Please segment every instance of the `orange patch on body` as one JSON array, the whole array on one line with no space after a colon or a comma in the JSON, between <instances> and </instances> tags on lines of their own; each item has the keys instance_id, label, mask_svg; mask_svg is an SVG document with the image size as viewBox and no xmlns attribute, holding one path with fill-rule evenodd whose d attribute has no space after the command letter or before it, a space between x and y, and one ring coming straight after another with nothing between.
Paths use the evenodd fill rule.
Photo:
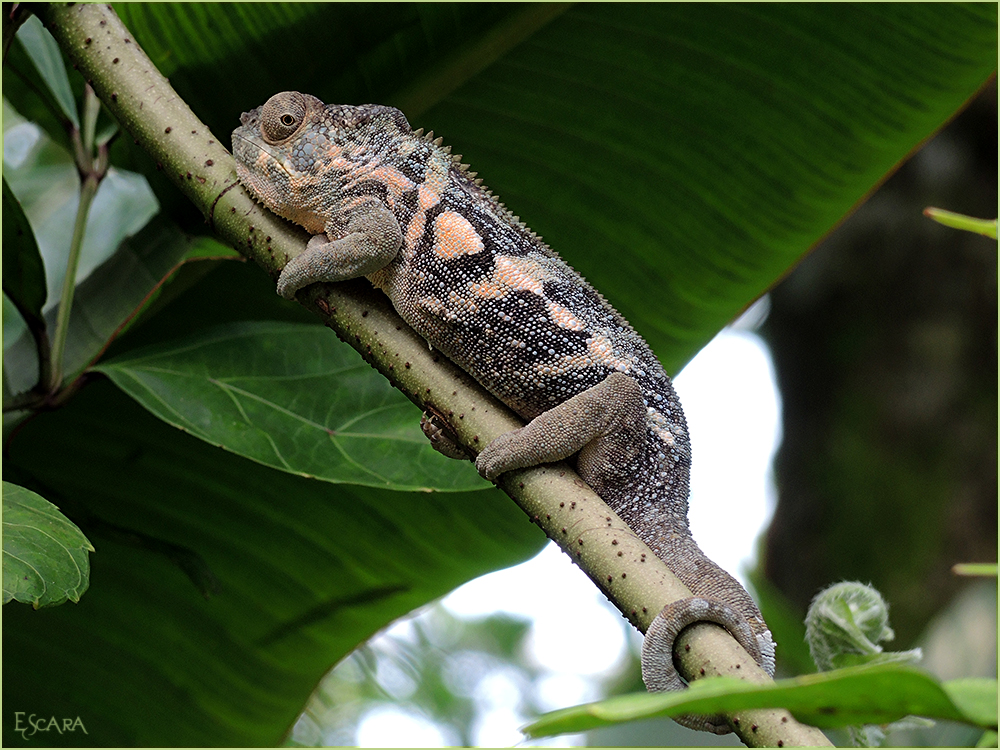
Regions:
<instances>
[{"instance_id":1,"label":"orange patch on body","mask_svg":"<svg viewBox=\"0 0 1000 750\"><path fill-rule=\"evenodd\" d=\"M404 237L404 242L407 248L412 252L423 235L426 223L426 212L440 202L447 186L448 166L438 161L432 160L428 165L425 175L425 181L417 187L418 208L406 230Z\"/></svg>"},{"instance_id":2,"label":"orange patch on body","mask_svg":"<svg viewBox=\"0 0 1000 750\"><path fill-rule=\"evenodd\" d=\"M336 144L328 142L322 147L322 156L317 149L316 156L324 165L323 171L329 171L330 169L342 171L349 167L351 162L343 156L343 151L342 147Z\"/></svg>"},{"instance_id":3,"label":"orange patch on body","mask_svg":"<svg viewBox=\"0 0 1000 750\"><path fill-rule=\"evenodd\" d=\"M541 295L543 291L543 282L553 276L539 261L530 258L501 256L496 259L493 277L472 284L472 292L484 298L501 298L513 291L524 290Z\"/></svg>"},{"instance_id":4,"label":"orange patch on body","mask_svg":"<svg viewBox=\"0 0 1000 750\"><path fill-rule=\"evenodd\" d=\"M444 259L452 259L459 256L479 253L484 250L484 243L476 230L466 218L455 212L445 212L436 217L434 223L434 236L435 240L433 250L438 257Z\"/></svg>"},{"instance_id":5,"label":"orange patch on body","mask_svg":"<svg viewBox=\"0 0 1000 750\"><path fill-rule=\"evenodd\" d=\"M550 301L547 305L550 317L559 327L570 330L579 331L584 329L584 324L567 308Z\"/></svg>"},{"instance_id":6,"label":"orange patch on body","mask_svg":"<svg viewBox=\"0 0 1000 750\"><path fill-rule=\"evenodd\" d=\"M623 372L629 372L633 364L628 360L616 355L613 346L608 338L601 334L597 334L587 340L587 352L560 357L555 362L539 364L535 366L536 371L546 374L562 374L569 371L591 368L599 364Z\"/></svg>"},{"instance_id":7,"label":"orange patch on body","mask_svg":"<svg viewBox=\"0 0 1000 750\"><path fill-rule=\"evenodd\" d=\"M412 255L415 250L416 245L423 233L426 221L426 215L424 211L417 211L411 220L404 236L404 245L407 251Z\"/></svg>"},{"instance_id":8,"label":"orange patch on body","mask_svg":"<svg viewBox=\"0 0 1000 750\"><path fill-rule=\"evenodd\" d=\"M604 335L598 334L587 340L588 351L591 357L594 361L616 369L623 372L628 372L631 366L630 362L615 355L612 343Z\"/></svg>"}]
</instances>

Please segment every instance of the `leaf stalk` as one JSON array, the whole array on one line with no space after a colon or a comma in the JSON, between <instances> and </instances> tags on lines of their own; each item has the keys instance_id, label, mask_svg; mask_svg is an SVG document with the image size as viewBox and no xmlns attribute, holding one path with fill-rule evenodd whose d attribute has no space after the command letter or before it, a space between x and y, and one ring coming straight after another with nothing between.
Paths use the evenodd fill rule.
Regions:
<instances>
[{"instance_id":1,"label":"leaf stalk","mask_svg":"<svg viewBox=\"0 0 1000 750\"><path fill-rule=\"evenodd\" d=\"M108 152L107 143L98 146L95 153L94 142L97 118L101 104L90 84L85 86L83 109L83 124L81 130L73 127L71 133L77 168L81 178L80 199L76 214L51 350L51 364L48 369L48 381L43 383L45 395L51 398L63 384L63 362L76 283L76 278L89 211L108 166Z\"/></svg>"}]
</instances>

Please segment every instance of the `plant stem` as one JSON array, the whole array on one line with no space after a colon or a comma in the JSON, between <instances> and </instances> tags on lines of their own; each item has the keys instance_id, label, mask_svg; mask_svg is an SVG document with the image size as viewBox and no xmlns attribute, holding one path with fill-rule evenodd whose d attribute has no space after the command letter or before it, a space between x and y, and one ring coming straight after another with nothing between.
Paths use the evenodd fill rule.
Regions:
<instances>
[{"instance_id":1,"label":"plant stem","mask_svg":"<svg viewBox=\"0 0 1000 750\"><path fill-rule=\"evenodd\" d=\"M82 129L71 133L75 153L76 165L81 178L80 198L72 236L52 347L51 366L47 381L42 381L47 398L51 396L61 387L64 373L62 366L70 319L78 266L90 207L107 169L107 145L101 145L95 154L94 142L96 123L101 104L92 87L87 83L84 92Z\"/></svg>"},{"instance_id":2,"label":"plant stem","mask_svg":"<svg viewBox=\"0 0 1000 750\"><path fill-rule=\"evenodd\" d=\"M51 394L57 390L61 384L63 376L62 365L75 286L76 277L89 209L99 186L99 176L92 172L86 176L81 185L80 200L76 216L55 330L52 347L52 359L47 392Z\"/></svg>"},{"instance_id":3,"label":"plant stem","mask_svg":"<svg viewBox=\"0 0 1000 750\"><path fill-rule=\"evenodd\" d=\"M923 215L945 226L982 235L992 239L997 239L997 220L980 219L934 207L924 208Z\"/></svg>"}]
</instances>

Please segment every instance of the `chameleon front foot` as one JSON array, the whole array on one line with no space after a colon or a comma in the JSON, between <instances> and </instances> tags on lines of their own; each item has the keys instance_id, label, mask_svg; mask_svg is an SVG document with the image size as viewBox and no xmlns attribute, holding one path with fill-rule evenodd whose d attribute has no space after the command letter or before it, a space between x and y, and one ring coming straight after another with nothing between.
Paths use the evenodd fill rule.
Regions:
<instances>
[{"instance_id":1,"label":"chameleon front foot","mask_svg":"<svg viewBox=\"0 0 1000 750\"><path fill-rule=\"evenodd\" d=\"M398 253L402 240L399 225L392 213L380 203L367 202L352 210L349 217L344 223L343 236L337 239L329 239L339 235L340 226L332 222L328 223L326 231L312 236L304 252L289 261L280 274L277 286L278 295L293 300L298 290L317 282L337 282L368 275L388 265Z\"/></svg>"},{"instance_id":2,"label":"chameleon front foot","mask_svg":"<svg viewBox=\"0 0 1000 750\"><path fill-rule=\"evenodd\" d=\"M675 667L673 654L675 640L682 630L689 625L703 621L713 622L724 627L760 665L763 661L757 638L747 621L729 606L719 601L696 597L692 597L667 604L646 631L641 654L642 677L649 692L661 692L685 689L686 685ZM693 729L725 735L733 731L724 715L691 715L674 717L676 722Z\"/></svg>"}]
</instances>

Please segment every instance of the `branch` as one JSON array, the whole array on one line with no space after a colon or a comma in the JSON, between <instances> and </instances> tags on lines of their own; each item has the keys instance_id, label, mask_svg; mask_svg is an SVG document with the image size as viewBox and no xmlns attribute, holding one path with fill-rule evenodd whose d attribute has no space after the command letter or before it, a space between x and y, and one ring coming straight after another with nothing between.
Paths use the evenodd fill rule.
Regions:
<instances>
[{"instance_id":1,"label":"branch","mask_svg":"<svg viewBox=\"0 0 1000 750\"><path fill-rule=\"evenodd\" d=\"M108 5L49 5L39 10L40 17L111 112L204 215L218 236L276 278L287 261L304 250L308 235L258 206L236 181L234 161L226 149L171 88ZM501 434L521 426L523 422L461 370L439 355L395 313L387 299L363 280L336 284L316 284L298 298L420 408L436 413L452 426L459 440L474 453ZM508 473L497 484L581 567L633 625L643 632L666 604L691 595L666 566L567 465L556 464ZM760 683L770 679L723 628L701 622L685 631L678 641L683 674L690 679L725 673ZM767 710L741 716L736 731L747 745L826 745L826 739L818 730L798 724L783 710ZM567 628L575 626L571 613L567 613Z\"/></svg>"}]
</instances>

